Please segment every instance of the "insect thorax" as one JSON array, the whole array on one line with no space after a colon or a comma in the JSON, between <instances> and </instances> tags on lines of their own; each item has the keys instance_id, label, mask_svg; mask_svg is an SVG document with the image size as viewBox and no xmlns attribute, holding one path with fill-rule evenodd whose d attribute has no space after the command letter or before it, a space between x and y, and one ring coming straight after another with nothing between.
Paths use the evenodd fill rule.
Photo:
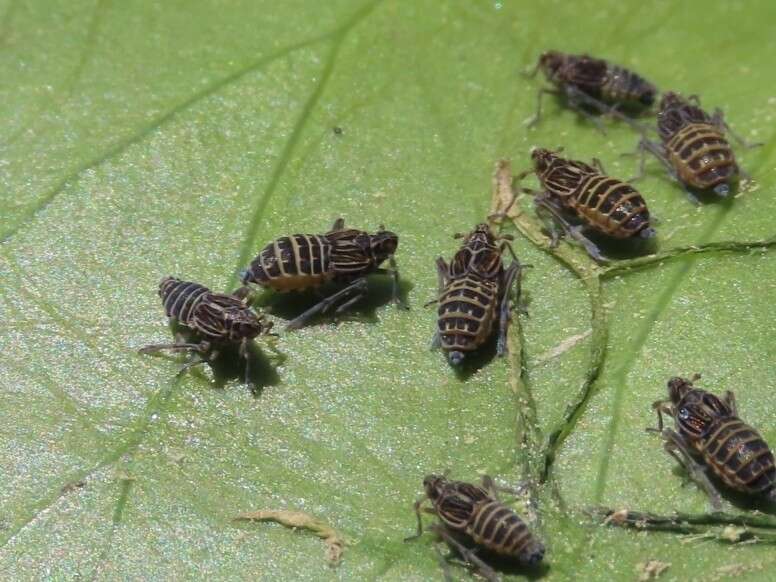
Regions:
<instances>
[{"instance_id":1,"label":"insect thorax","mask_svg":"<svg viewBox=\"0 0 776 582\"><path fill-rule=\"evenodd\" d=\"M563 198L571 196L577 193L579 189L591 175L598 174L595 170L589 166L580 162L576 162L557 158L546 170L539 175L539 179L545 188L550 194Z\"/></svg>"}]
</instances>

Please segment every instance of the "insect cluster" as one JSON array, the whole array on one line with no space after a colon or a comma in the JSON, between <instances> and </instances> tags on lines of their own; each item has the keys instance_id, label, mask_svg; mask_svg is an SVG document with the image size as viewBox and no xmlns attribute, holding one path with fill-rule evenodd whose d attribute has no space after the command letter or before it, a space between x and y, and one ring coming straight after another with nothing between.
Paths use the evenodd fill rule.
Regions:
<instances>
[{"instance_id":1,"label":"insect cluster","mask_svg":"<svg viewBox=\"0 0 776 582\"><path fill-rule=\"evenodd\" d=\"M216 293L199 284L170 277L162 279L159 292L165 312L175 330L175 342L148 345L140 352L185 351L195 355L180 371L215 360L223 350L235 348L245 363L245 382L250 384L251 342L256 338L275 339L270 321L252 305L257 288L276 294L314 292L320 299L287 322L286 331L300 329L322 314L342 315L369 294L368 278L374 274L391 276L392 302L404 308L397 264L398 235L381 227L374 233L347 227L340 217L326 233L286 235L269 242L241 272L241 287L229 293ZM657 102L658 89L638 74L598 58L550 51L540 56L533 74L541 70L555 89L540 89L532 126L541 120L543 95L552 94L603 131L600 115L619 118L640 133L641 173L647 152L655 156L694 199L699 191L726 197L742 174L726 135L733 135L719 110L710 115L701 108L698 97L684 98L673 91L662 94L656 115L656 141L637 119ZM721 508L721 497L714 481L741 493L776 500L776 468L772 452L757 431L739 418L732 391L720 398L693 385L694 379L673 378L668 382L669 398L654 403L660 433L666 450L709 495L714 510ZM506 354L508 329L514 307L519 301L523 268L512 247L512 236L495 233L489 224L482 223L466 234L454 235L463 241L449 263L441 256L436 263L438 286L436 330L431 345L443 351L452 367L459 368L493 339L497 356ZM610 176L597 158L588 163L561 156L562 149L535 148L531 154L532 167L515 177L518 184L534 173L540 189L519 188L532 195L537 215L547 226L552 247L565 235L577 241L596 262L608 261L592 236L613 241L649 241L657 236L645 198L630 182ZM439 522L430 528L483 576L493 581L498 578L485 556L510 559L521 567L534 568L544 560L545 546L512 508L500 501L493 479L485 477L481 486L431 474L423 480L425 496L415 504L419 537L423 532L422 511L436 515ZM664 427L664 415L674 419L675 429ZM503 254L512 258L507 266Z\"/></svg>"},{"instance_id":2,"label":"insect cluster","mask_svg":"<svg viewBox=\"0 0 776 582\"><path fill-rule=\"evenodd\" d=\"M711 115L701 108L699 98L695 95L685 98L675 92L665 92L659 102L655 128L648 128L635 119L650 110L658 95L656 86L639 75L621 66L586 55L575 55L549 50L540 56L531 76L541 70L554 88L539 90L536 113L527 124L536 125L541 118L543 97L547 94L556 95L567 106L604 131L600 116L607 115L627 123L642 135L637 147L641 157L639 174L632 182L642 177L647 153L654 155L686 192L691 201L699 203L698 194L709 194L724 197L729 196L738 178L749 178L738 165L727 135L748 148L760 144L748 144L733 132L718 109ZM590 256L601 263L608 260L588 234L607 240L627 240L652 239L655 235L646 201L629 182L608 176L597 158L590 164L560 156L562 149L554 151L538 148L532 154L534 168L519 175L519 180L534 172L541 185L539 192L524 188L523 192L534 193L537 211L551 220L552 245L558 242L557 226L568 236L581 243ZM649 131L656 132L657 139L650 137Z\"/></svg>"},{"instance_id":3,"label":"insect cluster","mask_svg":"<svg viewBox=\"0 0 776 582\"><path fill-rule=\"evenodd\" d=\"M398 271L393 257L398 245L398 235L381 228L376 234L347 228L340 217L326 234L297 234L276 239L265 247L242 274L242 287L229 294L214 293L202 285L170 277L163 278L158 289L166 314L176 331L176 342L144 346L140 351L147 354L165 350L192 352L199 356L182 367L182 372L196 365L214 361L222 349L239 345L239 354L245 361L245 383L250 384L250 358L248 342L259 336L271 336L272 323L256 313L250 305L251 284L280 293L294 291L317 290L329 282L339 288L288 323L285 329L292 330L305 326L314 316L334 310L335 315L344 312L367 294L367 275L388 272L379 266L387 260L391 266L394 301L400 304Z\"/></svg>"}]
</instances>

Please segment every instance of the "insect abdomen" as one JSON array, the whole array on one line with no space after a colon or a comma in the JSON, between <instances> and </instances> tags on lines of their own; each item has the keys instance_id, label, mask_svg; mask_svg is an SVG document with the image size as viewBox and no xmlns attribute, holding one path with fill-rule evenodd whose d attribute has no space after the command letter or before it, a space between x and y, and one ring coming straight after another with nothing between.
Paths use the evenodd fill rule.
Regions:
<instances>
[{"instance_id":1,"label":"insect abdomen","mask_svg":"<svg viewBox=\"0 0 776 582\"><path fill-rule=\"evenodd\" d=\"M534 536L528 527L513 510L496 500L491 500L475 506L472 518L465 532L476 542L494 553L515 558L526 564L535 564L543 558L544 547Z\"/></svg>"},{"instance_id":2,"label":"insect abdomen","mask_svg":"<svg viewBox=\"0 0 776 582\"><path fill-rule=\"evenodd\" d=\"M496 282L480 280L474 277L468 276L454 279L448 282L440 297L438 313L438 329L440 336L442 349L446 351L473 351L485 342L492 332L498 292Z\"/></svg>"},{"instance_id":3,"label":"insect abdomen","mask_svg":"<svg viewBox=\"0 0 776 582\"><path fill-rule=\"evenodd\" d=\"M732 489L751 494L767 494L776 487L776 467L773 454L758 432L736 417L720 420L710 428L708 437L704 439L701 451L705 460L719 478Z\"/></svg>"},{"instance_id":4,"label":"insect abdomen","mask_svg":"<svg viewBox=\"0 0 776 582\"><path fill-rule=\"evenodd\" d=\"M680 129L665 144L669 160L676 171L682 182L694 188L705 190L729 181L738 173L738 167L732 150L724 135L713 125L706 123L690 123Z\"/></svg>"},{"instance_id":5,"label":"insect abdomen","mask_svg":"<svg viewBox=\"0 0 776 582\"><path fill-rule=\"evenodd\" d=\"M649 213L643 197L627 183L601 174L594 174L582 183L574 195L566 199L567 204L588 221L590 226L609 236L622 239L632 237L649 226Z\"/></svg>"},{"instance_id":6,"label":"insect abdomen","mask_svg":"<svg viewBox=\"0 0 776 582\"><path fill-rule=\"evenodd\" d=\"M210 292L207 288L199 284L185 281L172 277L166 277L160 282L159 294L162 299L163 304L167 317L176 319L182 324L187 326L191 324L192 315L195 309L205 295Z\"/></svg>"},{"instance_id":7,"label":"insect abdomen","mask_svg":"<svg viewBox=\"0 0 776 582\"><path fill-rule=\"evenodd\" d=\"M619 103L635 103L647 106L651 105L654 101L656 89L653 85L637 74L627 69L616 65L608 64L607 71L606 80L601 89L601 96L608 101Z\"/></svg>"},{"instance_id":8,"label":"insect abdomen","mask_svg":"<svg viewBox=\"0 0 776 582\"><path fill-rule=\"evenodd\" d=\"M298 234L280 238L267 245L252 262L243 277L243 284L252 282L279 292L304 289L321 285L331 278L330 259L331 244L322 236Z\"/></svg>"}]
</instances>

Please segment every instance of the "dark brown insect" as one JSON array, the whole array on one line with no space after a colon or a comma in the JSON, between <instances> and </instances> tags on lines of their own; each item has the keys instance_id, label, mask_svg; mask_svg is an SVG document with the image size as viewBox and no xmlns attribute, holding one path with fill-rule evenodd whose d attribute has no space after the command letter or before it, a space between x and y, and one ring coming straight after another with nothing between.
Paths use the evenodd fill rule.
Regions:
<instances>
[{"instance_id":1,"label":"dark brown insect","mask_svg":"<svg viewBox=\"0 0 776 582\"><path fill-rule=\"evenodd\" d=\"M408 539L419 537L423 531L421 514L423 510L437 515L442 525L432 528L467 561L475 565L483 576L490 580L497 580L495 573L484 561L457 539L456 535L462 535L476 545L494 554L516 560L521 565L530 567L538 565L544 557L545 548L519 516L510 508L498 500L495 485L489 477L483 477L483 487L460 481L452 481L437 475L428 475L423 481L425 496L414 505L418 521L417 534ZM430 501L431 508L422 508L425 501Z\"/></svg>"},{"instance_id":2,"label":"dark brown insect","mask_svg":"<svg viewBox=\"0 0 776 582\"><path fill-rule=\"evenodd\" d=\"M708 494L715 511L721 508L720 495L707 476L708 471L733 490L756 496L764 496L776 502L776 466L773 453L758 432L738 417L733 391L726 391L722 398L694 386L693 382L701 376L697 375L690 380L675 376L668 383L669 400L656 401L653 405L658 417L658 430L665 439L665 449L687 469L688 473ZM663 428L663 412L674 419L676 430Z\"/></svg>"},{"instance_id":3,"label":"dark brown insect","mask_svg":"<svg viewBox=\"0 0 776 582\"><path fill-rule=\"evenodd\" d=\"M606 261L597 246L581 233L585 229L617 239L652 238L656 232L650 225L650 216L644 198L628 183L606 175L599 161L594 158L593 165L560 157L557 152L538 148L531 153L535 169L524 172L517 177L519 181L531 172L536 173L544 192L525 191L536 194L535 201L538 210L545 209L568 235L580 242L596 261ZM568 215L582 224L573 225L566 219ZM553 228L553 245L557 244L558 234Z\"/></svg>"},{"instance_id":4,"label":"dark brown insect","mask_svg":"<svg viewBox=\"0 0 776 582\"><path fill-rule=\"evenodd\" d=\"M540 119L543 94L552 94L564 97L568 106L592 121L599 129L603 130L599 120L589 114L587 110L592 109L600 114L605 113L614 114L619 118L632 123L628 118L618 111L637 111L653 104L657 91L656 87L632 71L604 60L591 57L587 55L573 55L555 51L547 51L541 55L531 76L535 75L538 70L542 70L546 77L557 89L540 89L537 100L537 112L528 125L536 124Z\"/></svg>"},{"instance_id":5,"label":"dark brown insect","mask_svg":"<svg viewBox=\"0 0 776 582\"><path fill-rule=\"evenodd\" d=\"M250 370L250 360L248 352L248 342L260 335L270 335L272 324L256 314L243 300L232 295L215 293L202 285L167 276L160 282L159 292L167 317L182 329L176 333L176 343L156 344L143 347L141 353L154 353L162 350L191 351L199 354L200 358L185 365L181 372L191 367L213 360L218 356L219 350L228 345L239 344L239 355L246 360L245 380L249 384Z\"/></svg>"},{"instance_id":6,"label":"dark brown insect","mask_svg":"<svg viewBox=\"0 0 776 582\"><path fill-rule=\"evenodd\" d=\"M268 244L242 274L243 288L235 293L246 296L249 284L253 283L280 293L317 288L330 282L346 286L298 316L287 325L287 329L296 329L305 325L314 315L325 312L339 303L335 313L339 314L361 299L367 292L366 276L375 273L390 273L393 277L393 300L400 305L398 275L394 254L398 245L398 236L390 231L380 230L374 234L354 229L345 229L344 220L339 218L328 233L320 235L300 234L280 238ZM391 269L383 269L379 266L387 259Z\"/></svg>"},{"instance_id":7,"label":"dark brown insect","mask_svg":"<svg viewBox=\"0 0 776 582\"><path fill-rule=\"evenodd\" d=\"M506 337L510 316L510 296L513 285L518 281L518 295L521 267L509 243L506 236L496 237L488 225L482 223L466 236L461 247L449 265L440 257L436 260L439 280L438 321L433 347L439 347L446 352L451 363L457 365L463 361L466 354L479 348L491 335L498 323L497 353L502 356L506 351ZM506 248L511 252L514 260L508 269L503 266L502 253Z\"/></svg>"},{"instance_id":8,"label":"dark brown insect","mask_svg":"<svg viewBox=\"0 0 776 582\"><path fill-rule=\"evenodd\" d=\"M743 145L752 146L761 144L747 144L732 132L724 119L722 112L718 108L712 116L702 109L697 95L686 99L673 92L667 92L662 96L657 117L657 129L662 143L658 144L645 138L640 142L640 150L652 153L665 165L669 173L684 186L693 201L697 201L691 190L711 191L724 198L731 192L731 183L742 174L725 133L730 133ZM642 156L641 174L643 174L644 157Z\"/></svg>"}]
</instances>

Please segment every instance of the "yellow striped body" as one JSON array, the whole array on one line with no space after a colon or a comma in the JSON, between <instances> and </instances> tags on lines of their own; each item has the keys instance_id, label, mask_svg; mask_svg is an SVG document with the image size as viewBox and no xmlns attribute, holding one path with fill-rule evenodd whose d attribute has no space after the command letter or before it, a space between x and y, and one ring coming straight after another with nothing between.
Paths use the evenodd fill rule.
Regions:
<instances>
[{"instance_id":1,"label":"yellow striped body","mask_svg":"<svg viewBox=\"0 0 776 582\"><path fill-rule=\"evenodd\" d=\"M160 283L159 292L167 316L208 341L220 343L237 343L245 339L253 338L266 331L263 321L240 299L231 295L212 292L203 285L166 276Z\"/></svg>"},{"instance_id":2,"label":"yellow striped body","mask_svg":"<svg viewBox=\"0 0 776 582\"><path fill-rule=\"evenodd\" d=\"M438 312L438 329L442 350L467 352L475 350L488 340L493 330L499 301L499 279L484 279L473 274L448 280L440 296Z\"/></svg>"},{"instance_id":3,"label":"yellow striped body","mask_svg":"<svg viewBox=\"0 0 776 582\"><path fill-rule=\"evenodd\" d=\"M773 454L758 432L734 415L717 419L706 431L707 435L700 439L691 441L706 463L725 484L735 490L753 495L767 494L776 488L776 467Z\"/></svg>"},{"instance_id":4,"label":"yellow striped body","mask_svg":"<svg viewBox=\"0 0 776 582\"><path fill-rule=\"evenodd\" d=\"M288 237L282 237L268 244L251 263L244 281L253 282L280 292L309 289L320 286L333 278L336 273L330 268L332 245L323 235L296 234Z\"/></svg>"},{"instance_id":5,"label":"yellow striped body","mask_svg":"<svg viewBox=\"0 0 776 582\"><path fill-rule=\"evenodd\" d=\"M474 508L473 517L465 528L466 533L478 544L497 554L527 561L529 557L535 554L541 546L523 521L513 510L497 500L490 499L477 503Z\"/></svg>"},{"instance_id":6,"label":"yellow striped body","mask_svg":"<svg viewBox=\"0 0 776 582\"><path fill-rule=\"evenodd\" d=\"M649 214L643 197L627 183L596 172L587 177L580 185L576 192L565 199L565 203L595 229L605 235L620 239L630 238L649 223Z\"/></svg>"},{"instance_id":7,"label":"yellow striped body","mask_svg":"<svg viewBox=\"0 0 776 582\"><path fill-rule=\"evenodd\" d=\"M650 228L650 216L644 198L630 184L603 174L591 166L582 162L562 158L550 150L536 149L532 155L535 162L537 175L550 199L579 217L587 227L600 233L618 239L631 238Z\"/></svg>"},{"instance_id":8,"label":"yellow striped body","mask_svg":"<svg viewBox=\"0 0 776 582\"><path fill-rule=\"evenodd\" d=\"M525 565L535 565L543 559L545 549L542 543L536 538L523 520L510 508L491 496L489 492L479 486L460 481L449 481L443 477L432 475L423 480L427 495L432 502L435 512L447 528L468 535L474 543L487 550L496 554L514 559Z\"/></svg>"},{"instance_id":9,"label":"yellow striped body","mask_svg":"<svg viewBox=\"0 0 776 582\"><path fill-rule=\"evenodd\" d=\"M712 123L688 123L675 132L664 144L667 158L682 182L690 187L702 190L712 189L719 184L728 182L738 174L738 168L734 154L724 134Z\"/></svg>"}]
</instances>

